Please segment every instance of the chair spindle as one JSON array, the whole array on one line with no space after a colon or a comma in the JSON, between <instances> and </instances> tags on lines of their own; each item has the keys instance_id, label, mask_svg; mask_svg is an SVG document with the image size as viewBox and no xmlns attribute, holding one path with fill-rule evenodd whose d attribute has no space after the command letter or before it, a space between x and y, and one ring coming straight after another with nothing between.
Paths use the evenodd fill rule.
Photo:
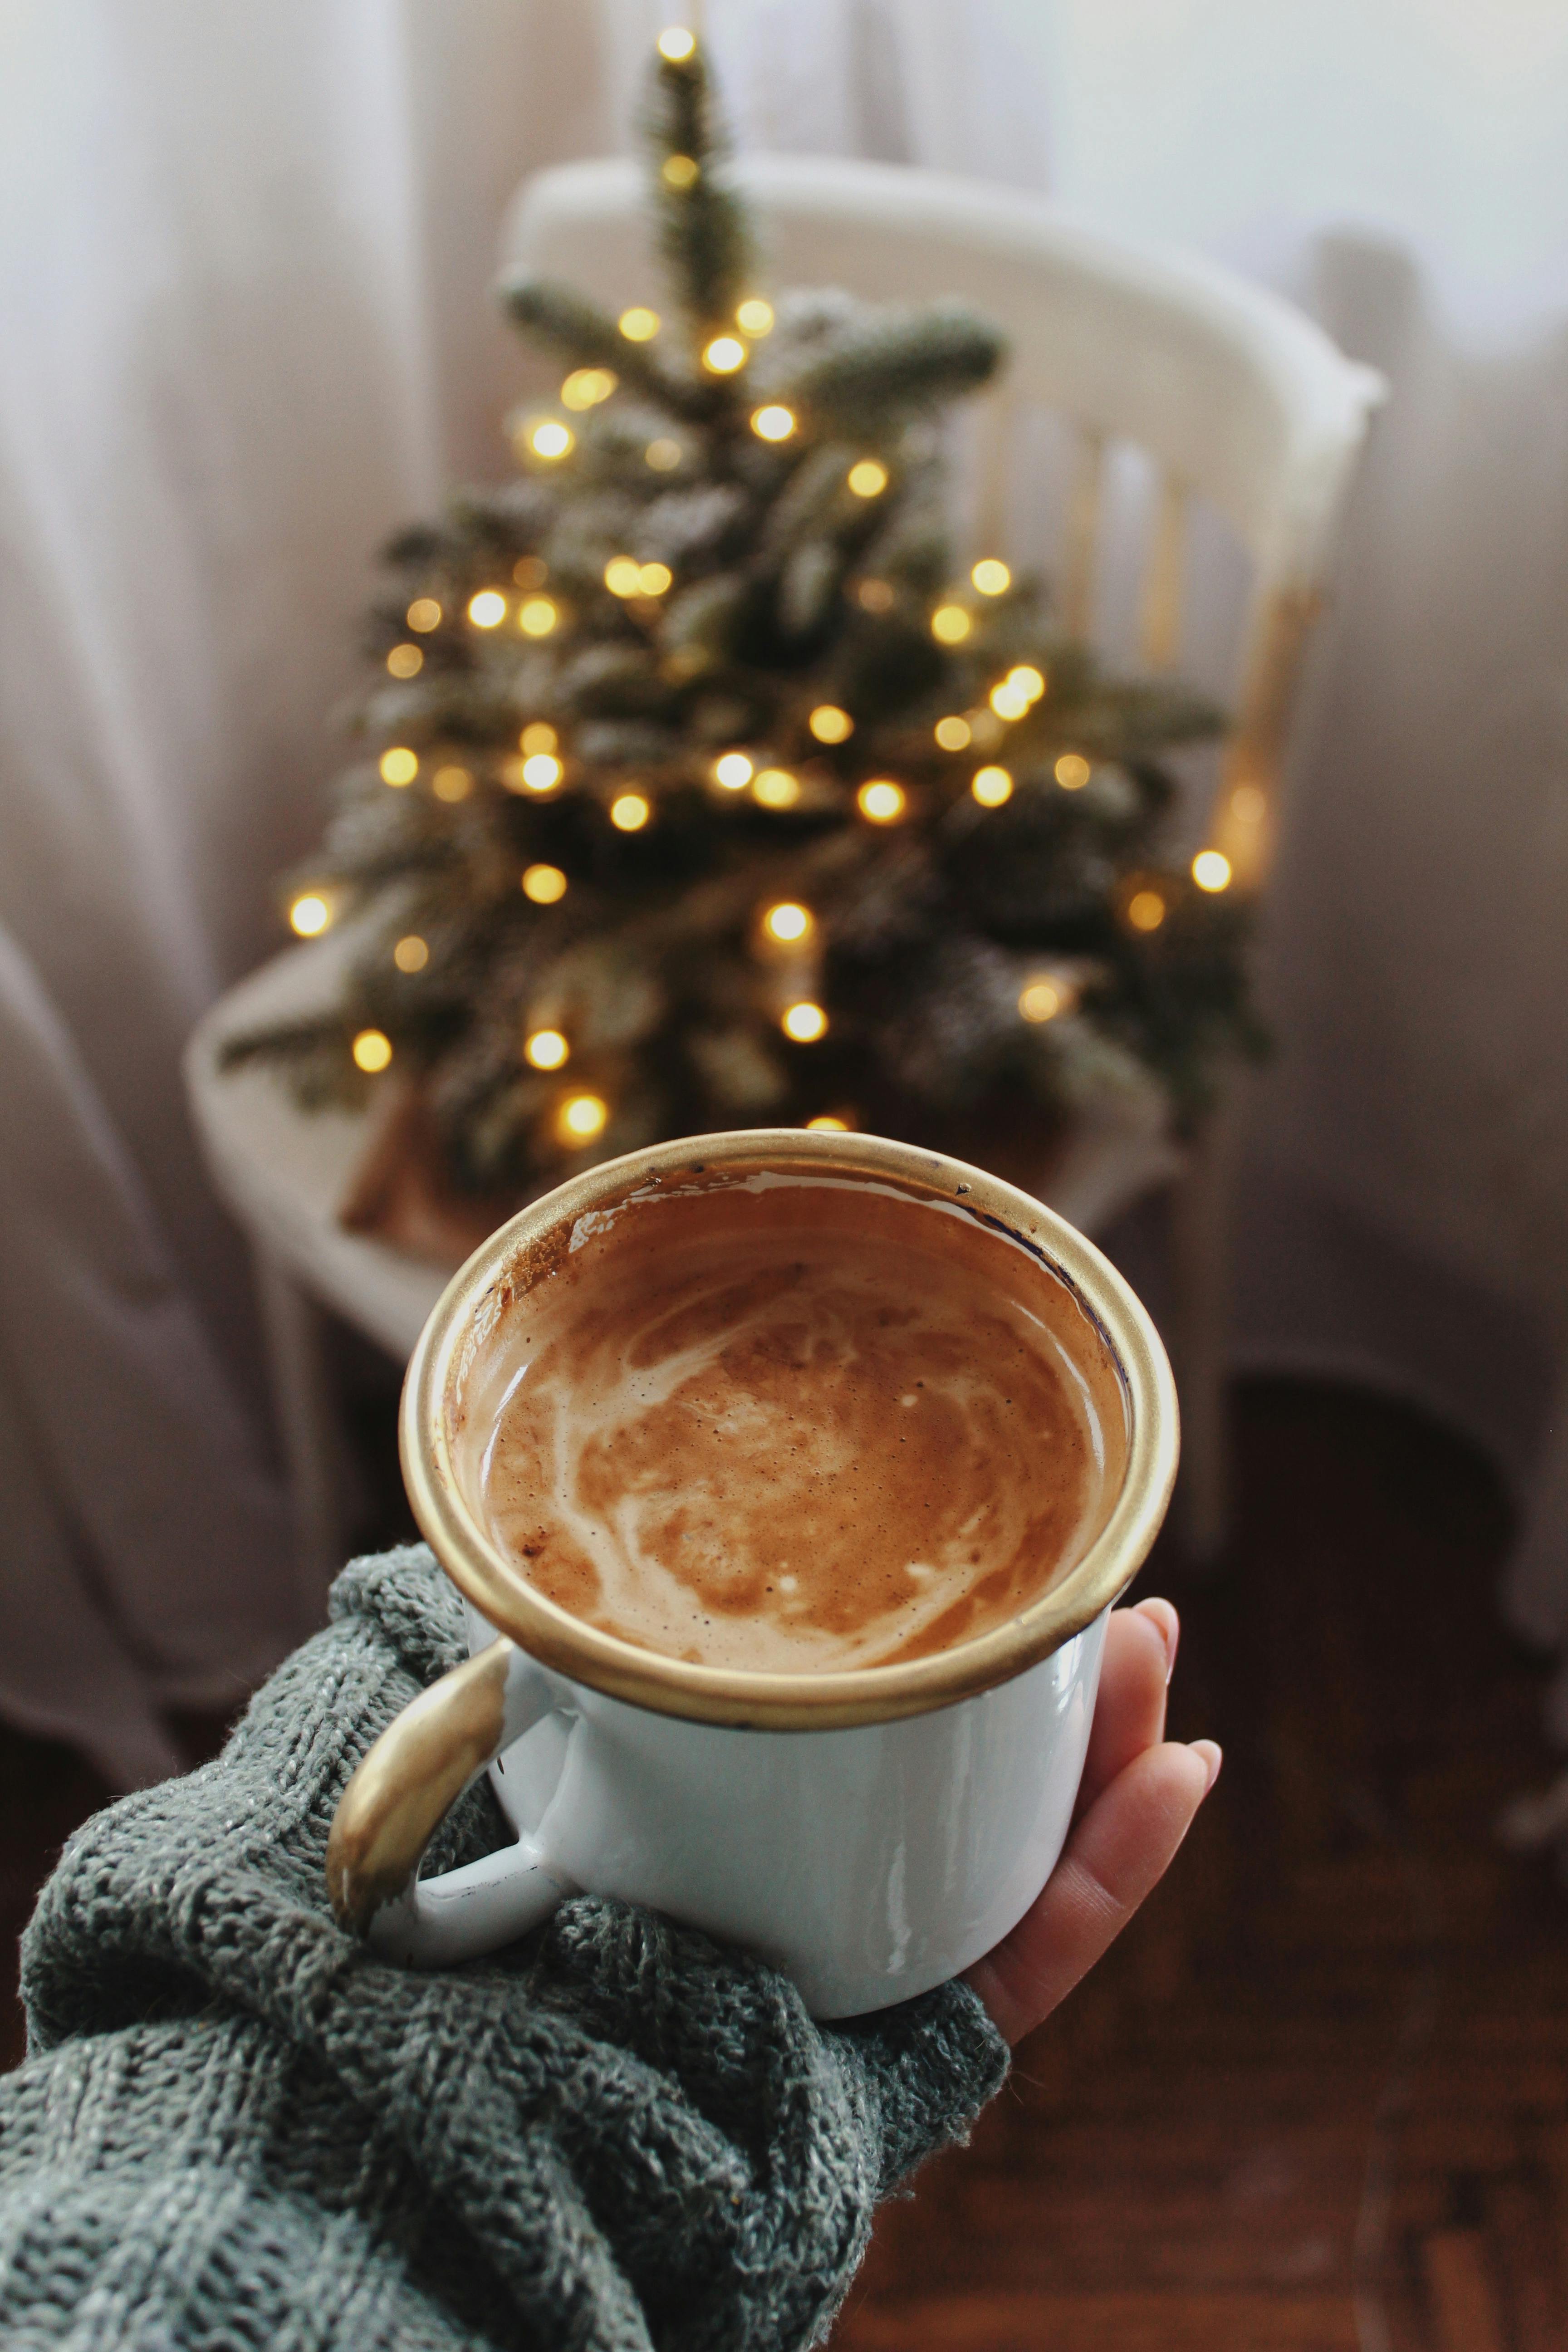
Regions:
<instances>
[{"instance_id":1,"label":"chair spindle","mask_svg":"<svg viewBox=\"0 0 1568 2352\"><path fill-rule=\"evenodd\" d=\"M974 553L980 556L995 556L1004 550L1010 484L1009 467L1016 448L1016 401L1010 390L1001 388L985 398L976 415L978 494Z\"/></svg>"},{"instance_id":2,"label":"chair spindle","mask_svg":"<svg viewBox=\"0 0 1568 2352\"><path fill-rule=\"evenodd\" d=\"M1143 580L1140 621L1140 641L1143 661L1149 669L1162 673L1174 667L1180 646L1188 497L1187 485L1175 474L1162 475Z\"/></svg>"},{"instance_id":3,"label":"chair spindle","mask_svg":"<svg viewBox=\"0 0 1568 2352\"><path fill-rule=\"evenodd\" d=\"M1079 430L1068 505L1062 577L1062 617L1067 635L1082 642L1089 638L1093 614L1096 566L1106 444L1104 436L1086 428Z\"/></svg>"}]
</instances>

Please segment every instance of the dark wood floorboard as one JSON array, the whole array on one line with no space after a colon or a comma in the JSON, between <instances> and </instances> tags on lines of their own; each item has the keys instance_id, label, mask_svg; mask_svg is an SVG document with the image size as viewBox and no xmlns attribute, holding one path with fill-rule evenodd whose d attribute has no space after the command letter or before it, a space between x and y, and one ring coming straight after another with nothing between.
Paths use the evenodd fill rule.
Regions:
<instances>
[{"instance_id":1,"label":"dark wood floorboard","mask_svg":"<svg viewBox=\"0 0 1568 2352\"><path fill-rule=\"evenodd\" d=\"M841 2352L1563 2352L1568 2335L1568 1903L1547 1864L1519 1864L1491 1845L1490 1822L1507 1794L1550 1773L1538 1723L1543 1674L1500 1630L1492 1592L1510 1528L1495 1480L1471 1452L1419 1416L1382 1401L1319 1386L1254 1382L1237 1397L1240 1512L1231 1566L1206 1590L1184 1589L1173 1562L1153 1563L1142 1589L1174 1588L1184 1618L1173 1730L1219 1737L1227 1753L1223 1779L1176 1869L1109 1961L1020 2053L1014 2080L963 2150L939 2159L881 2220L868 2262L831 2341Z\"/></svg>"},{"instance_id":2,"label":"dark wood floorboard","mask_svg":"<svg viewBox=\"0 0 1568 2352\"><path fill-rule=\"evenodd\" d=\"M1568 1898L1547 1866L1508 1860L1489 1842L1503 1798L1552 1769L1537 1727L1543 1671L1510 1646L1491 1597L1509 1526L1495 1480L1471 1452L1425 1420L1389 1402L1319 1385L1249 1381L1236 1398L1240 1505L1231 1566L1207 1588L1184 1588L1174 1559L1154 1562L1142 1589L1173 1589L1184 1617L1173 1729L1224 1741L1226 1772L1175 1871L1108 1962L1030 2043L968 2149L940 2158L881 2219L869 2259L832 2338L833 2352L1568 2352ZM89 1772L65 1752L0 1733L0 1895L6 1954L59 1842L102 1797ZM210 1748L216 1727L184 1727L195 1752Z\"/></svg>"}]
</instances>

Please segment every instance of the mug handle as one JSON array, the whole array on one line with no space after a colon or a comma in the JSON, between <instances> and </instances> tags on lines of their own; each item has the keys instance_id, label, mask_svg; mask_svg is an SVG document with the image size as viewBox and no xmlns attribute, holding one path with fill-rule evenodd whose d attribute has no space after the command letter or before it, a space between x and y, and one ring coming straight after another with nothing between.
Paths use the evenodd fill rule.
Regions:
<instances>
[{"instance_id":1,"label":"mug handle","mask_svg":"<svg viewBox=\"0 0 1568 2352\"><path fill-rule=\"evenodd\" d=\"M538 1924L579 1888L547 1860L534 1840L527 1837L465 1866L421 1881L417 1867L431 1837L451 1807L495 1758L551 1711L556 1703L548 1678L535 1661L504 1636L446 1674L410 1703L367 1751L345 1788L333 1820L325 1859L328 1890L338 1922L364 1937L383 1958L417 1968L444 1967L498 1949Z\"/></svg>"}]
</instances>

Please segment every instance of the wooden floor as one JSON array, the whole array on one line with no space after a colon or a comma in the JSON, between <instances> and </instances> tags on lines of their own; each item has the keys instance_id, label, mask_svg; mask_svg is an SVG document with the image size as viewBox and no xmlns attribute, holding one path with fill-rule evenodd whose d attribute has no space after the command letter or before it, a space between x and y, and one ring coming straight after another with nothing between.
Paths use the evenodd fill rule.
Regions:
<instances>
[{"instance_id":1,"label":"wooden floor","mask_svg":"<svg viewBox=\"0 0 1568 2352\"><path fill-rule=\"evenodd\" d=\"M1472 1454L1413 1413L1343 1390L1250 1382L1237 1399L1241 1505L1233 1567L1208 1591L1178 1592L1185 1618L1173 1728L1224 1741L1224 1776L1173 1876L1104 1968L1030 2043L970 2147L927 2168L912 2198L889 2206L832 2344L833 2352L1568 2352L1568 1898L1545 1866L1507 1860L1490 1844L1489 1825L1504 1797L1551 1769L1537 1727L1542 1671L1516 1654L1498 1627L1491 1594L1508 1520L1492 1479ZM0 1900L8 1950L50 1852L100 1796L89 1774L57 1751L12 1739L0 1746Z\"/></svg>"},{"instance_id":2,"label":"wooden floor","mask_svg":"<svg viewBox=\"0 0 1568 2352\"><path fill-rule=\"evenodd\" d=\"M1503 1798L1549 1768L1537 1727L1542 1672L1517 1655L1498 1626L1490 1595L1508 1522L1493 1481L1475 1458L1413 1413L1342 1391L1254 1383L1238 1397L1240 1520L1234 1567L1206 1593L1185 1592L1173 1730L1218 1736L1226 1750L1223 1779L1170 1879L1097 1976L1020 2053L1012 2084L984 2119L970 2147L928 2167L911 2200L889 2206L832 2344L836 2352L1542 2352L1568 2345L1568 1905L1547 1868L1503 1858L1489 1832Z\"/></svg>"}]
</instances>

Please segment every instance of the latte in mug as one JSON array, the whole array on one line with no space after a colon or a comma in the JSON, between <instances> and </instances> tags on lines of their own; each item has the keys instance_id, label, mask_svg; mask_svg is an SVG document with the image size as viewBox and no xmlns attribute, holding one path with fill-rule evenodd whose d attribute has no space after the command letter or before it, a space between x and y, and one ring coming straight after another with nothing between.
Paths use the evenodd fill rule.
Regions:
<instances>
[{"instance_id":1,"label":"latte in mug","mask_svg":"<svg viewBox=\"0 0 1568 2352\"><path fill-rule=\"evenodd\" d=\"M511 1301L495 1337L480 1494L490 1537L536 1591L582 1622L641 1647L703 1665L767 1673L830 1673L915 1661L993 1631L1037 1600L1087 1549L1104 1517L1107 1445L1120 1454L1121 1396L1093 1378L1079 1306L1014 1242L960 1212L917 1205L892 1188L782 1179L691 1190L585 1220L554 1264Z\"/></svg>"},{"instance_id":2,"label":"latte in mug","mask_svg":"<svg viewBox=\"0 0 1568 2352\"><path fill-rule=\"evenodd\" d=\"M416 1347L405 1386L400 1445L415 1516L467 1604L469 1657L415 1697L362 1759L341 1800L326 1858L333 1910L390 1960L438 1967L502 1948L579 1892L646 1906L784 1969L816 2017L849 2017L927 1990L994 1947L1034 1901L1063 1847L1085 1758L1109 1612L1147 1552L1168 1498L1178 1447L1174 1387L1156 1332L1115 1268L1043 1204L979 1170L879 1137L773 1129L685 1139L585 1170L500 1227L450 1284ZM420 1857L457 1793L484 1769L517 1842L455 1870L421 1875Z\"/></svg>"}]
</instances>

